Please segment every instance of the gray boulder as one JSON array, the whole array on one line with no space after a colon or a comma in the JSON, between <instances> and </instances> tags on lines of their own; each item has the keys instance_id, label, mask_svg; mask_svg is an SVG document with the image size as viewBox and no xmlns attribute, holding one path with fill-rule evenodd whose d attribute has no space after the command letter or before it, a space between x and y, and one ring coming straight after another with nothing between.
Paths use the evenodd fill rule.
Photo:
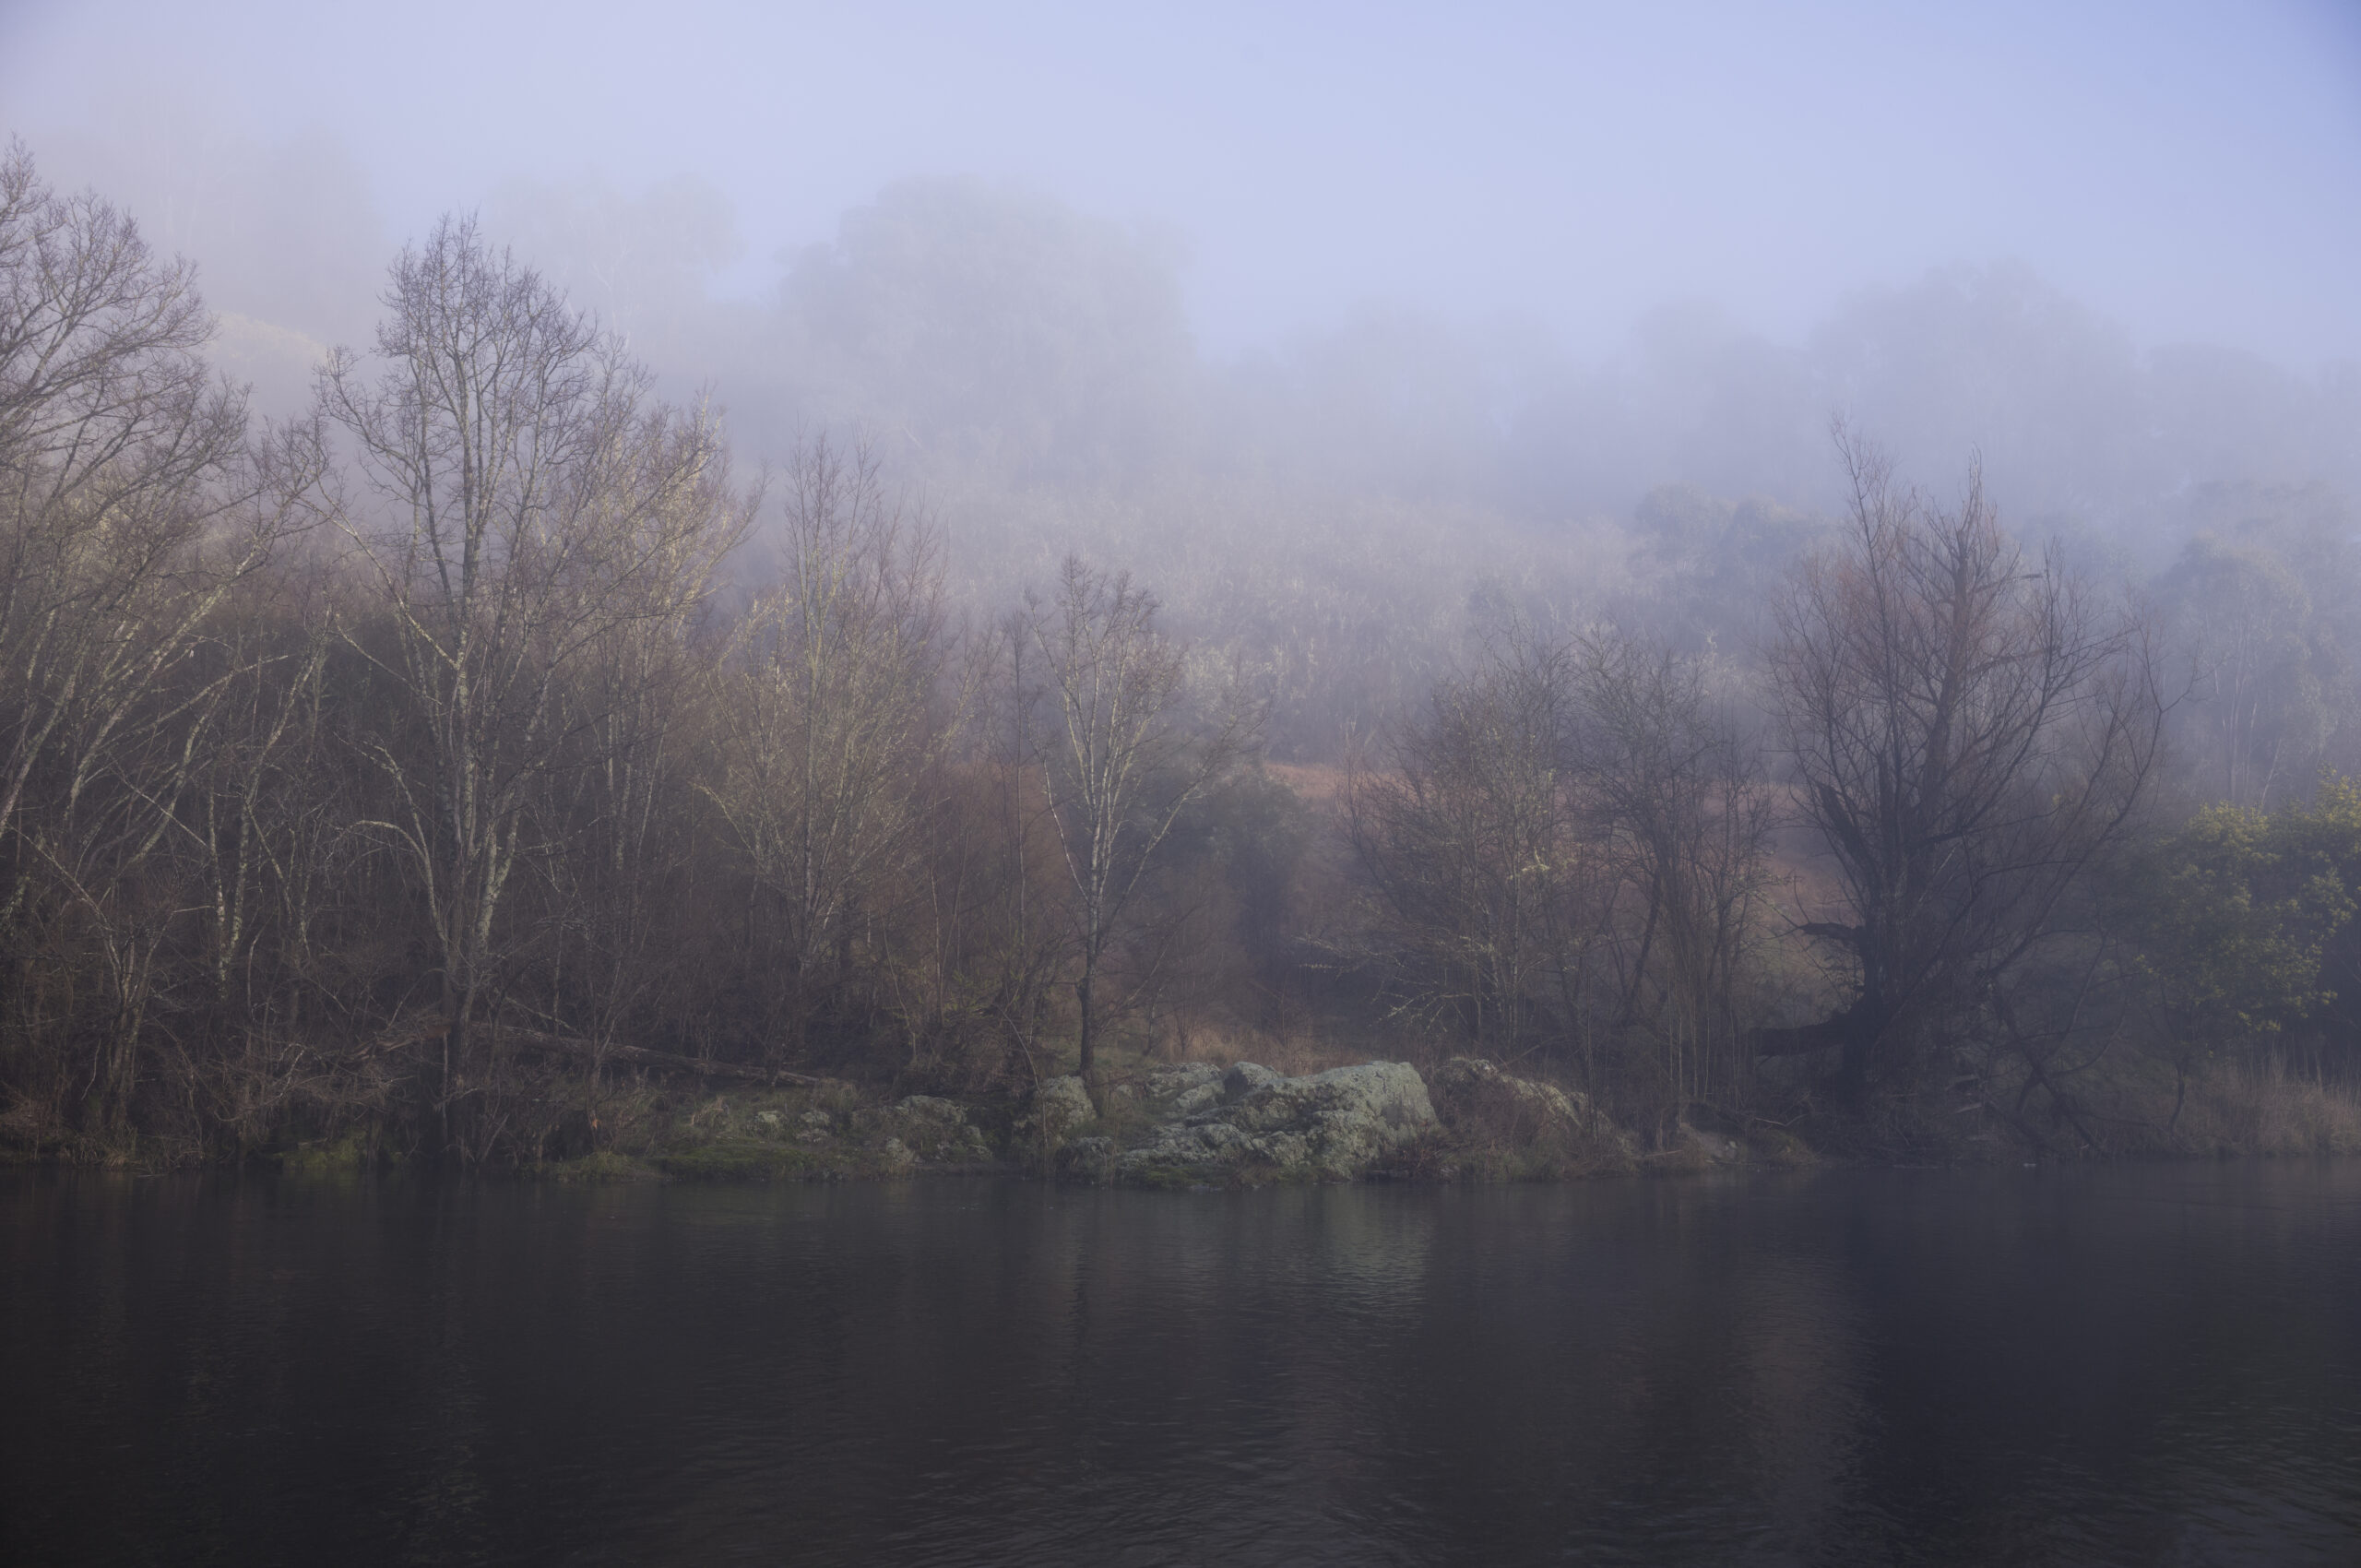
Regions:
<instances>
[{"instance_id":1,"label":"gray boulder","mask_svg":"<svg viewBox=\"0 0 2361 1568\"><path fill-rule=\"evenodd\" d=\"M1232 1067L1223 1077L1221 1099L1156 1127L1148 1139L1114 1159L1115 1179L1150 1183L1228 1181L1249 1173L1298 1179L1352 1180L1418 1138L1438 1121L1422 1079L1405 1063L1372 1063L1291 1079L1248 1063Z\"/></svg>"},{"instance_id":2,"label":"gray boulder","mask_svg":"<svg viewBox=\"0 0 2361 1568\"><path fill-rule=\"evenodd\" d=\"M1055 1166L1060 1175L1072 1180L1103 1184L1112 1180L1118 1150L1114 1139L1102 1134L1073 1139L1055 1151Z\"/></svg>"},{"instance_id":3,"label":"gray boulder","mask_svg":"<svg viewBox=\"0 0 2361 1568\"><path fill-rule=\"evenodd\" d=\"M1220 1097L1224 1103L1234 1103L1261 1088L1284 1081L1284 1076L1273 1070L1254 1063L1242 1062L1234 1064L1222 1075L1220 1085Z\"/></svg>"},{"instance_id":4,"label":"gray boulder","mask_svg":"<svg viewBox=\"0 0 2361 1568\"><path fill-rule=\"evenodd\" d=\"M1072 1075L1046 1080L1036 1087L1014 1129L1021 1144L1042 1144L1054 1150L1083 1127L1096 1120L1097 1112L1082 1078Z\"/></svg>"},{"instance_id":5,"label":"gray boulder","mask_svg":"<svg viewBox=\"0 0 2361 1568\"><path fill-rule=\"evenodd\" d=\"M1665 1146L1647 1157L1646 1163L1650 1168L1669 1170L1703 1170L1714 1166L1742 1164L1747 1160L1744 1146L1724 1134L1696 1127L1684 1121L1677 1123Z\"/></svg>"},{"instance_id":6,"label":"gray boulder","mask_svg":"<svg viewBox=\"0 0 2361 1568\"><path fill-rule=\"evenodd\" d=\"M856 1130L872 1135L885 1134L884 1146L888 1162L897 1165L917 1162L977 1162L991 1158L991 1149L980 1130L969 1122L966 1109L955 1101L933 1096L912 1095L889 1107L855 1113Z\"/></svg>"},{"instance_id":7,"label":"gray boulder","mask_svg":"<svg viewBox=\"0 0 2361 1568\"><path fill-rule=\"evenodd\" d=\"M1550 1085L1511 1075L1488 1060L1462 1057L1448 1061L1431 1072L1429 1087L1437 1109L1446 1123L1454 1125L1472 1118L1493 1120L1504 1115L1524 1117L1536 1123L1573 1127L1587 1120L1587 1103L1579 1091L1566 1091Z\"/></svg>"},{"instance_id":8,"label":"gray boulder","mask_svg":"<svg viewBox=\"0 0 2361 1568\"><path fill-rule=\"evenodd\" d=\"M1210 1063L1190 1063L1160 1068L1141 1078L1115 1085L1108 1092L1109 1099L1134 1103L1155 1120L1167 1121L1180 1119L1219 1102L1222 1095L1223 1070Z\"/></svg>"},{"instance_id":9,"label":"gray boulder","mask_svg":"<svg viewBox=\"0 0 2361 1568\"><path fill-rule=\"evenodd\" d=\"M1582 1092L1510 1075L1488 1060L1454 1057L1431 1071L1429 1080L1432 1099L1444 1125L1462 1138L1527 1149L1554 1149L1589 1161L1627 1162L1637 1155L1637 1146L1631 1135L1596 1113Z\"/></svg>"}]
</instances>

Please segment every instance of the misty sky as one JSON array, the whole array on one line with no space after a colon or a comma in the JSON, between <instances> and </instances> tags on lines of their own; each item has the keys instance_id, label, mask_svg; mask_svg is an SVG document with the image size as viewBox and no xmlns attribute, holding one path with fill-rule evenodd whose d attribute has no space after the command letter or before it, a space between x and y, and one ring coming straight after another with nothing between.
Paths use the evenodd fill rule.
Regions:
<instances>
[{"instance_id":1,"label":"misty sky","mask_svg":"<svg viewBox=\"0 0 2361 1568\"><path fill-rule=\"evenodd\" d=\"M179 205L208 201L205 160L271 163L280 173L266 212L298 248L384 247L516 180L608 183L627 193L685 175L713 187L734 211L736 247L718 286L750 292L775 276L780 253L830 236L838 214L900 175L964 172L1007 180L1167 235L1181 255L1200 340L1216 351L1270 340L1377 299L1480 320L1537 319L1579 350L1605 345L1651 305L1705 299L1774 336L1797 335L1851 288L1906 281L1937 264L2017 259L2154 343L2201 338L2260 350L2296 368L2361 354L2361 6L2349 0L2252 0L2236 5L1321 6L531 5L419 0L397 6L0 0L0 118L59 178L97 181L171 243Z\"/></svg>"}]
</instances>

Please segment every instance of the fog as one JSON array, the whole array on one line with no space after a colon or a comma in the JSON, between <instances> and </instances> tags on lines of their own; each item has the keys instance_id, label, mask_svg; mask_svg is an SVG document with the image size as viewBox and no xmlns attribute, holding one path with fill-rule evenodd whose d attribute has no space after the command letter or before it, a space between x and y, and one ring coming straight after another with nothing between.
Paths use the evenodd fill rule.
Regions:
<instances>
[{"instance_id":1,"label":"fog","mask_svg":"<svg viewBox=\"0 0 2361 1568\"><path fill-rule=\"evenodd\" d=\"M602 178L635 193L689 175L734 208L736 244L711 260L731 293L761 294L779 255L828 236L839 214L904 175L979 172L1153 229L1184 253L1192 325L1217 352L1275 341L1366 299L1405 302L1468 317L1529 316L1595 353L1666 299L1709 299L1783 341L1798 338L1852 288L1907 282L1932 266L2014 256L2154 343L2192 337L2254 349L2304 367L2361 349L2361 314L2340 262L2357 234L2353 192L2361 125L2361 25L2339 4L1979 8L1972 15L1871 6L1588 7L1205 7L674 6L666 11L426 4L400 15L276 3L199 8L16 0L0 53L7 120L63 172L100 176L125 200L200 196L191 167L247 143L204 187L271 186L279 233L354 234L363 202L389 235L414 233L444 208L483 201L506 180Z\"/></svg>"},{"instance_id":2,"label":"fog","mask_svg":"<svg viewBox=\"0 0 2361 1568\"><path fill-rule=\"evenodd\" d=\"M1773 18L1745 7L1344 11L843 8L547 9L424 6L393 22L359 9L33 5L0 20L0 116L61 185L93 184L197 265L221 324L214 356L273 413L299 410L327 345L367 342L388 257L447 210L470 211L622 333L677 396L717 398L742 464L774 463L813 431L862 432L948 532L961 598L1004 603L1073 548L1138 568L1192 632L1286 649L1321 624L1350 642L1444 646L1487 593L1588 612L1663 575L1672 518L1830 512L1841 499L1829 422L1852 421L1931 488L1953 484L1975 453L2012 528L2067 538L2111 573L2145 580L2201 532L2361 490L2361 294L2350 283L2361 218L2361 24L2343 6L2006 8L1957 17L1821 5Z\"/></svg>"},{"instance_id":3,"label":"fog","mask_svg":"<svg viewBox=\"0 0 2361 1568\"><path fill-rule=\"evenodd\" d=\"M689 6L667 12L424 6L393 23L366 11L16 4L0 22L0 116L61 185L92 184L195 262L221 325L214 357L275 414L298 410L327 346L368 341L388 257L445 211L469 211L630 340L677 397L718 399L742 466L774 463L812 432L863 433L948 533L957 596L979 612L1010 601L1071 548L1139 569L1187 630L1303 667L1322 641L1376 692L1300 691L1302 743L1317 751L1419 682L1482 603L1507 598L1560 617L1673 593L1695 637L1745 636L1753 586L1688 552L1753 549L1771 571L1809 529L1726 548L1728 517L1828 514L1841 499L1830 421L1852 421L1932 489L1954 484L1974 453L2013 529L2068 539L2109 574L2146 581L2201 531L2342 503L2361 486L2361 292L2351 286L2361 192L2361 25L2343 6L2006 8L1957 17L1870 7L1484 10L1139 11Z\"/></svg>"},{"instance_id":4,"label":"fog","mask_svg":"<svg viewBox=\"0 0 2361 1568\"><path fill-rule=\"evenodd\" d=\"M1845 6L1453 9L1300 7L1276 18L1254 8L673 6L658 27L639 8L423 5L394 22L361 8L16 3L0 18L0 117L64 184L94 183L203 267L231 361L267 385L309 345L361 336L389 250L454 208L498 213L537 262L752 411L751 378L689 319L715 303L760 312L786 284L810 312L817 245L848 275L885 259L879 225L991 221L1042 301L1076 283L1059 267L1097 267L1107 289L1074 329L1109 353L1158 352L1143 380L1188 362L1317 394L1319 377L1418 379L1444 426L1531 414L1513 485L1525 505L1595 504L1658 480L1794 491L1790 422L1816 430L1831 402L1857 401L1877 423L1924 425L1938 450L2067 429L2008 395L2021 373L2058 401L2120 400L2134 381L2199 420L2213 398L2277 428L2361 349L2361 294L2349 282L2361 211L2361 23L2342 5L1980 9L1972 17ZM1550 426L1571 419L1630 468L1584 495ZM1328 442L1370 434L1367 392L1316 420ZM2248 431L2213 466L2304 463ZM1423 481L1471 459L1430 451L1453 428L1421 440ZM1930 386L1892 408L1895 360ZM973 181L963 219L937 183Z\"/></svg>"}]
</instances>

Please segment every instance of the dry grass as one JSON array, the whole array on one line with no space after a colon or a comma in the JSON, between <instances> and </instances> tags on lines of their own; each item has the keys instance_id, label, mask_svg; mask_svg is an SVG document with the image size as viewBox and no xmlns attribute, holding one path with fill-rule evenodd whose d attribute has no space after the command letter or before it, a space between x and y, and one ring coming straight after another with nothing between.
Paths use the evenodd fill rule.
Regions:
<instances>
[{"instance_id":1,"label":"dry grass","mask_svg":"<svg viewBox=\"0 0 2361 1568\"><path fill-rule=\"evenodd\" d=\"M2197 1154L2293 1156L2361 1153L2361 1099L2352 1088L2289 1073L2282 1063L2272 1061L2260 1064L2230 1063L2218 1067L2190 1087L2188 1099L2170 1133L2178 1152Z\"/></svg>"},{"instance_id":2,"label":"dry grass","mask_svg":"<svg viewBox=\"0 0 2361 1568\"><path fill-rule=\"evenodd\" d=\"M1316 1031L1299 1029L1282 1031L1202 1027L1167 1037L1156 1059L1160 1063L1202 1062L1223 1067L1240 1062L1251 1062L1291 1077L1374 1060L1398 1059L1382 1049L1386 1042L1365 1038L1349 1041Z\"/></svg>"},{"instance_id":3,"label":"dry grass","mask_svg":"<svg viewBox=\"0 0 2361 1568\"><path fill-rule=\"evenodd\" d=\"M2042 1113L2037 1097L2023 1121L1953 1118L1952 1134L1977 1128L1976 1149L1961 1144L1940 1152L1944 1158L2002 1158L2033 1137L2057 1155L2132 1158L2292 1157L2361 1154L2361 1091L2293 1071L2273 1058L2222 1062L2189 1077L2184 1097L2169 1064L2152 1059L2126 1063L2102 1078L2075 1080L2073 1122L2053 1111ZM1943 1119L1921 1105L1919 1125L1941 1132Z\"/></svg>"},{"instance_id":4,"label":"dry grass","mask_svg":"<svg viewBox=\"0 0 2361 1568\"><path fill-rule=\"evenodd\" d=\"M1291 764L1265 761L1264 770L1268 776L1284 783L1305 802L1323 805L1333 802L1342 795L1346 779L1345 770L1335 766Z\"/></svg>"}]
</instances>

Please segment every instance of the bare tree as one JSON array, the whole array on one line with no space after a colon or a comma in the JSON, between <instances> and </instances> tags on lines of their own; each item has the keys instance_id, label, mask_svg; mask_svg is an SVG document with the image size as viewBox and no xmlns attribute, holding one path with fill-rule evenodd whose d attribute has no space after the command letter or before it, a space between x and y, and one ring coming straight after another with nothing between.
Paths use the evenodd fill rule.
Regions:
<instances>
[{"instance_id":1,"label":"bare tree","mask_svg":"<svg viewBox=\"0 0 2361 1568\"><path fill-rule=\"evenodd\" d=\"M0 670L8 707L0 742L0 828L14 824L34 770L67 746L69 779L81 780L142 695L239 574L260 564L276 534L265 515L243 539L223 539L224 527L267 485L240 484L250 468L243 395L211 382L200 351L213 332L186 264L159 262L129 219L93 196L62 196L43 185L20 145L0 165Z\"/></svg>"},{"instance_id":2,"label":"bare tree","mask_svg":"<svg viewBox=\"0 0 2361 1568\"><path fill-rule=\"evenodd\" d=\"M1520 633L1493 647L1476 674L1437 685L1425 715L1399 729L1382 769L1354 768L1346 795L1346 826L1380 906L1381 961L1398 1005L1430 1017L1451 1014L1483 1048L1512 1056L1580 1027L1589 947L1603 935L1604 897L1574 793L1577 726L1570 648Z\"/></svg>"},{"instance_id":3,"label":"bare tree","mask_svg":"<svg viewBox=\"0 0 2361 1568\"><path fill-rule=\"evenodd\" d=\"M346 523L390 624L385 641L353 638L399 691L416 738L380 737L373 749L397 791L398 810L377 826L404 847L420 878L439 962L443 1046L438 1106L444 1134L481 1000L496 979L495 915L529 837L528 817L569 737L561 685L588 651L622 624L673 622L706 588L714 560L736 542L745 520L731 500L718 421L706 410L680 411L653 398L649 375L539 275L481 241L472 221L448 220L394 263L372 379L361 356L338 350L319 375L319 407L350 439L367 492Z\"/></svg>"},{"instance_id":4,"label":"bare tree","mask_svg":"<svg viewBox=\"0 0 2361 1568\"><path fill-rule=\"evenodd\" d=\"M1030 1085L1039 1082L1052 997L1071 961L1073 943L1063 891L1072 885L1055 812L1042 785L1041 710L1045 703L1029 616L1020 610L1004 615L967 647L960 681L965 721L946 818L931 839L924 892L929 905L926 1028L939 1046L955 1053L989 1039L1000 1049L970 1062L969 1069Z\"/></svg>"},{"instance_id":5,"label":"bare tree","mask_svg":"<svg viewBox=\"0 0 2361 1568\"><path fill-rule=\"evenodd\" d=\"M565 748L553 766L545 852L534 859L540 876L540 919L549 934L538 984L542 1044L552 1031L586 1059L581 1133L591 1145L600 1142L602 1082L608 1059L634 1022L653 1028L657 1011L675 1028L687 1007L659 1008L664 999L680 1001L690 981L682 963L690 900L694 897L699 815L693 808L698 742L709 720L717 639L705 635L703 612L720 555L712 540L684 529L670 541L678 559L658 564L623 589L618 611L584 646L572 676L557 686ZM734 539L750 511L724 525Z\"/></svg>"},{"instance_id":6,"label":"bare tree","mask_svg":"<svg viewBox=\"0 0 2361 1568\"><path fill-rule=\"evenodd\" d=\"M945 653L939 539L926 518L907 514L886 489L876 456L864 445L846 455L820 437L799 445L785 473L785 581L755 600L740 627L726 685L729 723L722 776L712 791L758 886L781 910L789 998L789 1049L802 1048L818 996L843 978L854 932L904 891L921 847L929 803L924 790L953 724L935 711Z\"/></svg>"},{"instance_id":7,"label":"bare tree","mask_svg":"<svg viewBox=\"0 0 2361 1568\"><path fill-rule=\"evenodd\" d=\"M1109 576L1069 556L1049 605L1033 604L1024 629L1041 656L1051 718L1041 727L1039 776L1074 886L1080 1070L1086 1077L1095 1070L1098 1001L1094 991L1109 947L1125 930L1134 899L1182 811L1256 742L1265 715L1234 682L1206 722L1192 722L1187 650L1156 626L1158 601L1122 572Z\"/></svg>"},{"instance_id":8,"label":"bare tree","mask_svg":"<svg viewBox=\"0 0 2361 1568\"><path fill-rule=\"evenodd\" d=\"M2292 787L2299 791L2308 785L2337 727L2339 660L2314 606L2323 599L2342 602L2346 584L2306 578L2265 549L2230 547L2201 537L2163 581L2176 607L2172 629L2189 663L2190 700L2178 713L2177 754L2201 793L2240 806L2271 807Z\"/></svg>"},{"instance_id":9,"label":"bare tree","mask_svg":"<svg viewBox=\"0 0 2361 1568\"><path fill-rule=\"evenodd\" d=\"M2106 608L2056 552L2035 564L2001 529L1973 465L1960 505L1946 511L1896 484L1883 459L1839 429L1852 491L1850 527L1841 547L1815 555L1797 570L1776 606L1777 633L1768 656L1771 699L1794 762L1801 811L1833 861L1845 915L1801 927L1844 957L1856 994L1837 1015L1801 1029L1763 1031L1766 1051L1839 1050L1838 1090L1856 1108L1881 1073L1905 1077L1937 1036L1982 1010L1994 1028L2005 1028L2003 984L2028 956L2055 935L2060 902L2087 868L2121 840L2156 758L2163 717L2141 626Z\"/></svg>"},{"instance_id":10,"label":"bare tree","mask_svg":"<svg viewBox=\"0 0 2361 1568\"><path fill-rule=\"evenodd\" d=\"M191 685L183 670L209 617L303 519L303 499L319 475L319 442L309 425L249 435L243 390L213 381L200 354L213 329L185 263L159 261L128 218L94 196L62 196L44 184L20 145L0 160L0 833L10 851L0 920L16 921L40 890L68 910L101 964L110 1018L100 1029L86 1099L110 1125L125 1115L167 909L142 915L120 890L175 830L183 789L205 763L211 719L236 668Z\"/></svg>"},{"instance_id":11,"label":"bare tree","mask_svg":"<svg viewBox=\"0 0 2361 1568\"><path fill-rule=\"evenodd\" d=\"M1399 1008L1456 1022L1481 1049L1510 1056L1541 1049L1576 1056L1592 1092L1599 1088L1601 1043L1615 1047L1607 1065L1646 1079L1648 1101L1667 1114L1736 1083L1737 986L1760 893L1769 802L1747 754L1711 696L1703 666L1610 630L1555 639L1519 627L1493 640L1476 671L1437 686L1425 714L1395 733L1384 769L1355 769L1346 794L1346 825L1378 908L1368 935Z\"/></svg>"},{"instance_id":12,"label":"bare tree","mask_svg":"<svg viewBox=\"0 0 2361 1568\"><path fill-rule=\"evenodd\" d=\"M1595 633L1579 643L1576 677L1584 728L1579 773L1598 838L1607 845L1619 891L1618 940L1603 948L1614 960L1617 1026L1643 1031L1655 1047L1661 1085L1674 1109L1736 1090L1743 1072L1738 990L1766 885L1764 861L1773 823L1774 797L1762 783L1756 756L1709 688L1707 665L1622 636Z\"/></svg>"}]
</instances>

